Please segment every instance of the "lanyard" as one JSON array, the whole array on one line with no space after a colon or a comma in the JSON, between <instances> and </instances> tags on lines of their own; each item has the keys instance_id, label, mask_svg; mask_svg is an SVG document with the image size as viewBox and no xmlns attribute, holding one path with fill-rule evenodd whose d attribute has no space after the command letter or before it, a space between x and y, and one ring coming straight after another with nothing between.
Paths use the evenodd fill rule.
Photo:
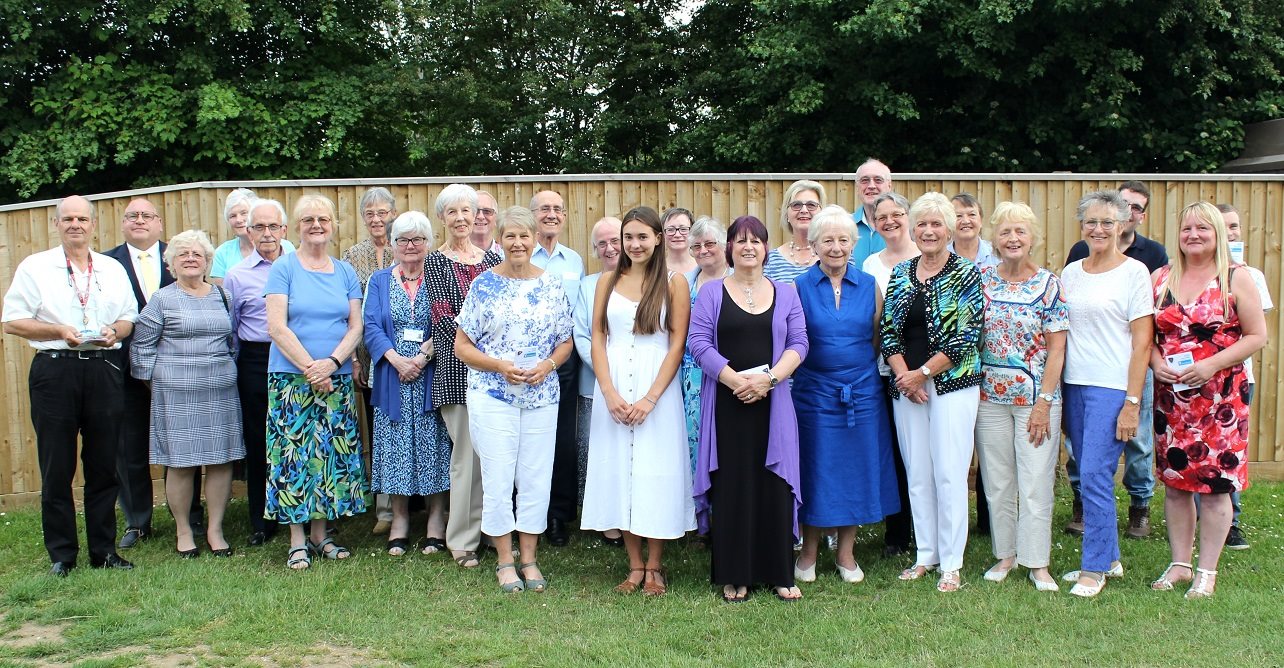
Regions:
<instances>
[{"instance_id":1,"label":"lanyard","mask_svg":"<svg viewBox=\"0 0 1284 668\"><path fill-rule=\"evenodd\" d=\"M89 322L87 309L90 293L90 286L93 280L93 267L92 252L88 257L88 268L85 287L82 290L76 281L73 266L68 255L64 252L68 277L68 283L73 289L82 309L82 324L88 326Z\"/></svg>"}]
</instances>

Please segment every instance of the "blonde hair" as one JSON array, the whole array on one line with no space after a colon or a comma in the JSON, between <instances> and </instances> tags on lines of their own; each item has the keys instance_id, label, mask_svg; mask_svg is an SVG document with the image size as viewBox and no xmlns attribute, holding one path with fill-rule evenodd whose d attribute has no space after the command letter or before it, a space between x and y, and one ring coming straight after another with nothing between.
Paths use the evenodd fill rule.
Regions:
<instances>
[{"instance_id":1,"label":"blonde hair","mask_svg":"<svg viewBox=\"0 0 1284 668\"><path fill-rule=\"evenodd\" d=\"M943 218L944 224L952 238L955 231L956 215L952 202L942 194L938 192L928 192L914 201L908 212L909 227L912 231L917 222L924 214L935 213Z\"/></svg>"},{"instance_id":2,"label":"blonde hair","mask_svg":"<svg viewBox=\"0 0 1284 668\"><path fill-rule=\"evenodd\" d=\"M1026 225L1030 233L1032 240L1031 252L1040 246L1043 240L1036 216L1031 208L1023 202L1003 201L996 206L990 220L990 240L992 244L997 244L997 234L1000 225L1006 223L1020 223Z\"/></svg>"},{"instance_id":3,"label":"blonde hair","mask_svg":"<svg viewBox=\"0 0 1284 668\"><path fill-rule=\"evenodd\" d=\"M1229 296L1230 292L1229 275L1231 262L1224 219L1217 207L1207 201L1199 201L1183 207L1178 218L1180 227L1188 217L1193 217L1212 226L1215 234L1215 259L1218 285L1222 293L1224 311L1229 309ZM1176 300L1174 285L1179 285L1186 268L1186 256L1179 248L1177 260L1169 263L1169 273L1157 291L1155 304L1157 309L1161 307L1169 296Z\"/></svg>"},{"instance_id":4,"label":"blonde hair","mask_svg":"<svg viewBox=\"0 0 1284 668\"><path fill-rule=\"evenodd\" d=\"M332 222L337 225L338 222L335 204L331 199L319 193L309 193L300 197L296 202L292 210L292 218L295 223L299 222L302 212L308 209L315 208L321 208L327 210Z\"/></svg>"},{"instance_id":5,"label":"blonde hair","mask_svg":"<svg viewBox=\"0 0 1284 668\"><path fill-rule=\"evenodd\" d=\"M205 275L208 276L213 262L213 257L215 250L209 238L204 231L196 230L187 230L176 235L167 243L164 255L165 262L170 266L174 266L179 254L188 250L198 250L203 254L206 262Z\"/></svg>"},{"instance_id":6,"label":"blonde hair","mask_svg":"<svg viewBox=\"0 0 1284 668\"><path fill-rule=\"evenodd\" d=\"M826 193L823 185L813 180L798 180L791 184L784 194L781 206L781 225L790 236L794 232L791 224L788 219L790 203L798 193L807 190L811 190L817 193L820 207L824 208L826 204Z\"/></svg>"}]
</instances>

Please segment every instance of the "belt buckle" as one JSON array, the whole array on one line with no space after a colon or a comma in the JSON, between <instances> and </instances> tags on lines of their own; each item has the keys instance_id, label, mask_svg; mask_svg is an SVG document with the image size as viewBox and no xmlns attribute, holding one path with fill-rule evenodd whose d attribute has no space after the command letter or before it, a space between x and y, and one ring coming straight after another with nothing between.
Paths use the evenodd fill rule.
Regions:
<instances>
[{"instance_id":1,"label":"belt buckle","mask_svg":"<svg viewBox=\"0 0 1284 668\"><path fill-rule=\"evenodd\" d=\"M92 351L76 350L76 355L78 359L83 360L93 359Z\"/></svg>"}]
</instances>

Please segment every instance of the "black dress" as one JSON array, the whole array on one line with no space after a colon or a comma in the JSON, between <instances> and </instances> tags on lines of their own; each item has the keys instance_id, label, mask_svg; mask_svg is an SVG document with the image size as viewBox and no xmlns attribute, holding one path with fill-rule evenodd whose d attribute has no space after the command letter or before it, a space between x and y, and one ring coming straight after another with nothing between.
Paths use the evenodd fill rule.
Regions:
<instances>
[{"instance_id":1,"label":"black dress","mask_svg":"<svg viewBox=\"0 0 1284 668\"><path fill-rule=\"evenodd\" d=\"M718 383L714 406L717 437L718 469L711 473L711 517L710 534L712 583L719 585L752 586L758 584L783 587L793 587L793 494L787 482L765 467L769 432L770 398L750 404L743 403L724 385ZM728 361L730 368L740 372L772 362L772 323L775 304L759 315L749 314L733 301L724 289L716 336L718 350Z\"/></svg>"}]
</instances>

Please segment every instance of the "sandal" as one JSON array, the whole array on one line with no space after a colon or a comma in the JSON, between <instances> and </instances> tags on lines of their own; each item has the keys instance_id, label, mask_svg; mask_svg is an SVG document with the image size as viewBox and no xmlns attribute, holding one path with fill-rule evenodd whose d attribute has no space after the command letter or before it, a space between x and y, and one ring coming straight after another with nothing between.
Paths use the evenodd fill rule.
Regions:
<instances>
[{"instance_id":1,"label":"sandal","mask_svg":"<svg viewBox=\"0 0 1284 668\"><path fill-rule=\"evenodd\" d=\"M1213 597L1214 591L1209 586L1210 578L1215 577L1219 572L1215 570L1209 570L1201 568L1195 568L1197 574L1193 585L1185 594L1185 599L1208 598Z\"/></svg>"},{"instance_id":2,"label":"sandal","mask_svg":"<svg viewBox=\"0 0 1284 668\"><path fill-rule=\"evenodd\" d=\"M512 582L505 583L501 582L499 586L505 594L519 593L524 591L524 584L518 574L518 579ZM515 563L511 562L497 564L495 570L497 576L503 570L512 568L517 575Z\"/></svg>"},{"instance_id":3,"label":"sandal","mask_svg":"<svg viewBox=\"0 0 1284 668\"><path fill-rule=\"evenodd\" d=\"M351 556L351 551L347 548L336 543L333 538L328 537L319 543L313 544L309 539L308 547L314 555L320 556L330 560L341 560L346 559Z\"/></svg>"},{"instance_id":4,"label":"sandal","mask_svg":"<svg viewBox=\"0 0 1284 668\"><path fill-rule=\"evenodd\" d=\"M633 594L640 588L640 584L626 578L626 579L615 587L614 591L623 594ZM644 581L645 579L646 568L632 568L628 571L630 575L636 572L644 572Z\"/></svg>"},{"instance_id":5,"label":"sandal","mask_svg":"<svg viewBox=\"0 0 1284 668\"><path fill-rule=\"evenodd\" d=\"M950 571L943 571L937 585L938 592L947 593L956 592L963 587L959 570L952 570Z\"/></svg>"},{"instance_id":6,"label":"sandal","mask_svg":"<svg viewBox=\"0 0 1284 668\"><path fill-rule=\"evenodd\" d=\"M545 591L548 582L543 577L537 578L526 578L524 571L529 568L534 568L538 569L538 564L535 560L531 562L521 563L518 568L519 570L519 576L523 578L526 588L536 593L541 593Z\"/></svg>"},{"instance_id":7,"label":"sandal","mask_svg":"<svg viewBox=\"0 0 1284 668\"><path fill-rule=\"evenodd\" d=\"M454 560L461 568L470 569L480 567L480 561L478 555L475 551L463 551L462 554L452 556Z\"/></svg>"},{"instance_id":8,"label":"sandal","mask_svg":"<svg viewBox=\"0 0 1284 668\"><path fill-rule=\"evenodd\" d=\"M1081 583L1077 583L1070 589L1070 594L1085 598L1095 597L1101 592L1105 585L1108 574L1102 572L1080 571L1081 577L1089 577L1095 581L1095 585L1085 585Z\"/></svg>"},{"instance_id":9,"label":"sandal","mask_svg":"<svg viewBox=\"0 0 1284 668\"><path fill-rule=\"evenodd\" d=\"M736 586L728 584L724 586L722 597L724 602L729 603L742 603L749 599L747 588L745 593L741 594Z\"/></svg>"},{"instance_id":10,"label":"sandal","mask_svg":"<svg viewBox=\"0 0 1284 668\"><path fill-rule=\"evenodd\" d=\"M1169 564L1161 574L1159 578L1152 582L1150 586L1152 590L1159 591L1166 591L1173 590L1177 582L1181 582L1186 580L1169 580L1168 577L1171 571L1176 568L1185 568L1193 572L1193 566L1189 563L1173 561Z\"/></svg>"},{"instance_id":11,"label":"sandal","mask_svg":"<svg viewBox=\"0 0 1284 668\"><path fill-rule=\"evenodd\" d=\"M651 576L650 580L644 580L643 591L646 596L654 597L663 595L667 593L667 575L664 570L659 569L645 569ZM658 577L661 581L657 582Z\"/></svg>"},{"instance_id":12,"label":"sandal","mask_svg":"<svg viewBox=\"0 0 1284 668\"><path fill-rule=\"evenodd\" d=\"M387 554L391 556L403 556L408 548L408 541L406 537L399 537L397 538L392 538L387 541Z\"/></svg>"},{"instance_id":13,"label":"sandal","mask_svg":"<svg viewBox=\"0 0 1284 668\"><path fill-rule=\"evenodd\" d=\"M426 537L420 540L417 546L422 554L426 556L439 552L447 551L447 547L444 539L436 537Z\"/></svg>"},{"instance_id":14,"label":"sandal","mask_svg":"<svg viewBox=\"0 0 1284 668\"><path fill-rule=\"evenodd\" d=\"M898 578L903 581L917 580L936 570L940 564L932 565L926 565L916 564L910 568L906 569L899 574Z\"/></svg>"},{"instance_id":15,"label":"sandal","mask_svg":"<svg viewBox=\"0 0 1284 668\"><path fill-rule=\"evenodd\" d=\"M801 600L802 596L801 591L796 587L785 587L781 586L772 588L775 596L781 601L789 603L795 603ZM788 596L785 594L792 594L794 590L798 590L798 596Z\"/></svg>"},{"instance_id":16,"label":"sandal","mask_svg":"<svg viewBox=\"0 0 1284 668\"><path fill-rule=\"evenodd\" d=\"M291 548L287 556L287 567L293 570L305 570L311 567L311 554L310 547L306 545ZM301 556L294 556L301 553Z\"/></svg>"}]
</instances>

